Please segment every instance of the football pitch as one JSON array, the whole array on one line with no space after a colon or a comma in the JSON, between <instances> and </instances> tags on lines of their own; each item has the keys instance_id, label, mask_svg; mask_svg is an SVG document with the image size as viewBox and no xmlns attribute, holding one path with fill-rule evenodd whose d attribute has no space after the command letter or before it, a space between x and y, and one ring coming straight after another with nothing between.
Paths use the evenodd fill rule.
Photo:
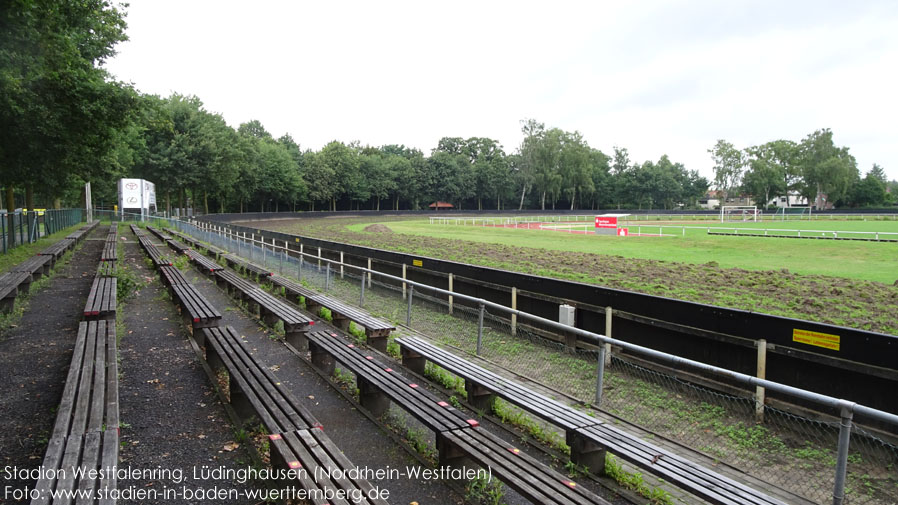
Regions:
<instances>
[{"instance_id":1,"label":"football pitch","mask_svg":"<svg viewBox=\"0 0 898 505\"><path fill-rule=\"evenodd\" d=\"M880 238L898 239L898 221L888 220L851 221L803 220L751 222L689 221L636 221L622 222L632 236L625 237L594 235L591 223L575 222L549 222L532 224L528 227L509 227L487 221L433 225L428 218L383 222L397 234L504 245L560 252L585 253L611 256L608 261L625 261L627 257L693 264L715 263L722 268L740 268L750 270L788 270L793 273L831 276L867 280L891 284L898 279L898 243L892 242L709 235L708 230L719 233L784 234L810 236L827 236L872 238L880 231ZM350 231L362 231L368 223L348 225Z\"/></svg>"}]
</instances>

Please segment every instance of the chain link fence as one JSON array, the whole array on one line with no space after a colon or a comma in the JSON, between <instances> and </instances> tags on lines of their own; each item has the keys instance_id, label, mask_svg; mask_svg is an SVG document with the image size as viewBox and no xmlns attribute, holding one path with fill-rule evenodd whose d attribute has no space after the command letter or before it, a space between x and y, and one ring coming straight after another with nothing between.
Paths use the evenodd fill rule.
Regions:
<instances>
[{"instance_id":1,"label":"chain link fence","mask_svg":"<svg viewBox=\"0 0 898 505\"><path fill-rule=\"evenodd\" d=\"M703 453L715 463L720 462L816 503L832 503L840 421L813 419L766 405L763 424L756 421L756 403L752 394L728 394L690 382L650 367L636 357L614 353L604 370L601 409L641 428ZM430 337L438 344L474 354L586 404L595 404L599 353L589 349L571 349L562 342L521 321L513 326L509 316L456 301L450 305L448 296L367 275L347 266L328 266L328 262L309 257L301 259L277 250L203 231L182 223L179 228L206 242L242 256L258 264L344 302L359 305L373 315L413 329ZM844 504L898 505L898 446L879 433L853 425L851 433Z\"/></svg>"}]
</instances>

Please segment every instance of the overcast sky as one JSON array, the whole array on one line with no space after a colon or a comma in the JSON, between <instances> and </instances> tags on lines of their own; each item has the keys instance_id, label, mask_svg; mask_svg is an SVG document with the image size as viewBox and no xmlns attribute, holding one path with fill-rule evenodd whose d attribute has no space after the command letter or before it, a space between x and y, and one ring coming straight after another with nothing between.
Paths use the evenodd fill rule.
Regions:
<instances>
[{"instance_id":1,"label":"overcast sky","mask_svg":"<svg viewBox=\"0 0 898 505\"><path fill-rule=\"evenodd\" d=\"M863 175L877 162L892 179L898 179L898 1L751 1L477 2L356 2L131 0L127 18L129 41L118 46L119 54L106 65L118 79L132 83L142 92L167 96L173 92L197 95L210 111L220 113L232 127L256 118L276 137L289 132L303 148L319 149L333 139L373 145L406 144L429 154L442 136L497 138L511 154L521 143L520 119L534 118L550 127L581 131L591 146L610 154L614 145L629 148L632 161L656 160L663 154L711 177L710 147L721 137L741 148L781 138L798 141L816 129L832 128L836 145L849 147Z\"/></svg>"}]
</instances>

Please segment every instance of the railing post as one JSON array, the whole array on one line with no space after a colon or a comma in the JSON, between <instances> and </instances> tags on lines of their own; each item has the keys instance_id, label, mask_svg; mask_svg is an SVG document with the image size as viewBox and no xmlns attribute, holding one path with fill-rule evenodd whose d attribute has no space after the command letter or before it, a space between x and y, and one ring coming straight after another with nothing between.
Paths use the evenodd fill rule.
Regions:
<instances>
[{"instance_id":1,"label":"railing post","mask_svg":"<svg viewBox=\"0 0 898 505\"><path fill-rule=\"evenodd\" d=\"M325 291L329 290L330 279L331 265L329 261L326 266L326 272L325 287Z\"/></svg>"},{"instance_id":2,"label":"railing post","mask_svg":"<svg viewBox=\"0 0 898 505\"><path fill-rule=\"evenodd\" d=\"M318 268L320 273L321 263L321 257L322 259L321 251L321 247L318 247Z\"/></svg>"},{"instance_id":3,"label":"railing post","mask_svg":"<svg viewBox=\"0 0 898 505\"><path fill-rule=\"evenodd\" d=\"M453 288L454 274L450 273L448 277L448 290L450 293L453 292ZM453 313L453 296L450 294L448 297L448 313L451 314Z\"/></svg>"},{"instance_id":4,"label":"railing post","mask_svg":"<svg viewBox=\"0 0 898 505\"><path fill-rule=\"evenodd\" d=\"M411 318L412 303L414 292L414 286L410 286L409 289L407 299L408 304L407 305L407 313L406 326L410 326Z\"/></svg>"},{"instance_id":5,"label":"railing post","mask_svg":"<svg viewBox=\"0 0 898 505\"><path fill-rule=\"evenodd\" d=\"M611 355L606 356L606 345L600 345L599 347L597 365L596 391L595 396L595 407L600 407L603 393L603 378L606 358Z\"/></svg>"},{"instance_id":6,"label":"railing post","mask_svg":"<svg viewBox=\"0 0 898 505\"><path fill-rule=\"evenodd\" d=\"M847 460L849 447L853 416L854 403L841 400L841 413L839 437L839 442L837 454L836 469L833 496L833 505L842 505L844 501L844 491L847 469Z\"/></svg>"},{"instance_id":7,"label":"railing post","mask_svg":"<svg viewBox=\"0 0 898 505\"><path fill-rule=\"evenodd\" d=\"M765 338L757 341L757 378L762 379L766 379L766 352L767 346ZM760 386L756 386L756 397L755 414L757 422L762 423L764 422L765 412L765 395L766 391L764 387Z\"/></svg>"},{"instance_id":8,"label":"railing post","mask_svg":"<svg viewBox=\"0 0 898 505\"><path fill-rule=\"evenodd\" d=\"M607 306L605 310L605 336L612 339L612 330L613 310L611 306ZM605 365L610 365L611 361L611 343L606 343L602 348L599 353L604 352L604 359Z\"/></svg>"},{"instance_id":9,"label":"railing post","mask_svg":"<svg viewBox=\"0 0 898 505\"><path fill-rule=\"evenodd\" d=\"M512 287L511 296L511 310L517 310L517 291L516 287ZM511 332L512 336L516 336L517 318L517 314L512 312L511 319Z\"/></svg>"},{"instance_id":10,"label":"railing post","mask_svg":"<svg viewBox=\"0 0 898 505\"><path fill-rule=\"evenodd\" d=\"M340 278L343 279L344 277L344 253L342 250L340 253Z\"/></svg>"},{"instance_id":11,"label":"railing post","mask_svg":"<svg viewBox=\"0 0 898 505\"><path fill-rule=\"evenodd\" d=\"M481 354L482 348L483 326L485 306L482 302L479 306L478 327L477 339L476 346L476 353L479 357Z\"/></svg>"},{"instance_id":12,"label":"railing post","mask_svg":"<svg viewBox=\"0 0 898 505\"><path fill-rule=\"evenodd\" d=\"M403 281L407 279L407 264L403 264L402 267L402 277ZM407 285L404 281L402 284L402 288L403 298L404 300L407 296Z\"/></svg>"},{"instance_id":13,"label":"railing post","mask_svg":"<svg viewBox=\"0 0 898 505\"><path fill-rule=\"evenodd\" d=\"M367 266L369 272L367 274L367 282L369 289L371 286L372 273L370 271L371 269L372 271L372 259L368 257Z\"/></svg>"}]
</instances>

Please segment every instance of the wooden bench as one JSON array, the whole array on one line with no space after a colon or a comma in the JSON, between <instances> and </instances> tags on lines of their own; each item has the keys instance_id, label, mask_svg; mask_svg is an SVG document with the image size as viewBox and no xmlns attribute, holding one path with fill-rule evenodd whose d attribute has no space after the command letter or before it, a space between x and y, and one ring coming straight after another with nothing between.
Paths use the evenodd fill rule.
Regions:
<instances>
[{"instance_id":1,"label":"wooden bench","mask_svg":"<svg viewBox=\"0 0 898 505\"><path fill-rule=\"evenodd\" d=\"M228 252L212 245L204 242L189 235L172 229L166 229L165 231L178 238L184 242L191 245L192 248L205 250L208 256L215 258L219 258Z\"/></svg>"},{"instance_id":2,"label":"wooden bench","mask_svg":"<svg viewBox=\"0 0 898 505\"><path fill-rule=\"evenodd\" d=\"M118 381L115 326L113 321L100 320L80 322L70 366L52 434L53 438L82 434L92 431L119 430Z\"/></svg>"},{"instance_id":3,"label":"wooden bench","mask_svg":"<svg viewBox=\"0 0 898 505\"><path fill-rule=\"evenodd\" d=\"M190 248L186 245L183 244L176 240L172 239L167 239L169 240L165 240L169 247L175 251L179 254L186 254Z\"/></svg>"},{"instance_id":4,"label":"wooden bench","mask_svg":"<svg viewBox=\"0 0 898 505\"><path fill-rule=\"evenodd\" d=\"M31 500L31 505L47 505L59 503L67 503L112 505L116 502L111 499L99 499L99 496L108 497L117 487L117 477L108 470L118 465L119 433L117 429L103 432L93 432L61 438L50 438L42 464L43 478L37 481L34 487L37 497ZM94 500L79 499L70 501L60 498L53 500L53 493L68 493L77 490L81 493L92 494L98 498ZM83 478L77 478L73 469L79 469Z\"/></svg>"},{"instance_id":5,"label":"wooden bench","mask_svg":"<svg viewBox=\"0 0 898 505\"><path fill-rule=\"evenodd\" d=\"M170 285L173 298L177 301L181 309L181 312L187 326L191 327L194 331L202 328L217 327L222 315L205 297L200 294L192 284L188 283L178 283Z\"/></svg>"},{"instance_id":6,"label":"wooden bench","mask_svg":"<svg viewBox=\"0 0 898 505\"><path fill-rule=\"evenodd\" d=\"M135 224L131 224L130 227L131 230L134 235L139 237L146 236L146 234L140 227Z\"/></svg>"},{"instance_id":7,"label":"wooden bench","mask_svg":"<svg viewBox=\"0 0 898 505\"><path fill-rule=\"evenodd\" d=\"M115 261L117 258L117 236L111 234L107 236L101 255L101 261Z\"/></svg>"},{"instance_id":8,"label":"wooden bench","mask_svg":"<svg viewBox=\"0 0 898 505\"><path fill-rule=\"evenodd\" d=\"M365 479L329 478L318 469L347 470L356 468L328 437L314 416L249 349L243 340L232 327L210 328L202 330L206 344L206 359L213 370L227 369L230 403L244 424L252 424L258 418L269 432L270 463L275 468L293 470L298 484L308 491L313 503L386 505L387 501L366 499L373 494L373 487ZM331 501L317 498L325 492L337 493L337 498ZM340 499L345 494L350 500Z\"/></svg>"},{"instance_id":9,"label":"wooden bench","mask_svg":"<svg viewBox=\"0 0 898 505\"><path fill-rule=\"evenodd\" d=\"M170 294L174 294L171 290L174 285L181 284L189 284L189 281L184 277L182 272L176 267L168 265L159 266L160 277L164 285L169 288Z\"/></svg>"},{"instance_id":10,"label":"wooden bench","mask_svg":"<svg viewBox=\"0 0 898 505\"><path fill-rule=\"evenodd\" d=\"M333 325L347 332L351 321L364 327L368 344L381 352L386 352L388 338L391 332L395 330L395 326L372 316L363 310L322 294L306 298L306 309L313 313L317 312L318 307L323 307L329 309L332 315Z\"/></svg>"},{"instance_id":11,"label":"wooden bench","mask_svg":"<svg viewBox=\"0 0 898 505\"><path fill-rule=\"evenodd\" d=\"M114 319L116 312L116 302L117 290L116 292L117 280L115 277L96 277L93 281L83 313L84 319L87 321L99 319Z\"/></svg>"},{"instance_id":12,"label":"wooden bench","mask_svg":"<svg viewBox=\"0 0 898 505\"><path fill-rule=\"evenodd\" d=\"M587 456L583 464L588 464L592 454L601 454L602 459L606 450L635 465L711 503L720 504L740 504L785 505L782 501L766 495L761 492L688 460L671 452L632 436L609 424L603 423L575 431L573 437L568 437L574 456L574 445L579 446L580 453Z\"/></svg>"},{"instance_id":13,"label":"wooden bench","mask_svg":"<svg viewBox=\"0 0 898 505\"><path fill-rule=\"evenodd\" d=\"M408 337L395 340L400 346L403 365L423 375L425 362L429 361L464 379L469 401L478 408L491 409L493 396L501 397L525 411L564 429L567 443L571 449L571 459L574 463L588 467L595 475L604 473L606 450L629 462L658 476L688 492L714 503L725 504L781 504L781 502L745 485L663 449L650 444L566 405L533 391L518 383L495 374L416 337Z\"/></svg>"},{"instance_id":14,"label":"wooden bench","mask_svg":"<svg viewBox=\"0 0 898 505\"><path fill-rule=\"evenodd\" d=\"M478 425L477 421L469 419L446 402L439 399L423 387L408 379L340 337L335 333L316 331L308 334L312 364L328 375L333 373L337 361L356 374L357 387L360 391L360 404L377 417L385 413L393 401L431 430L438 433Z\"/></svg>"},{"instance_id":15,"label":"wooden bench","mask_svg":"<svg viewBox=\"0 0 898 505\"><path fill-rule=\"evenodd\" d=\"M157 266L171 266L172 262L166 257L159 250L151 241L148 236L141 236L138 240L146 253Z\"/></svg>"},{"instance_id":16,"label":"wooden bench","mask_svg":"<svg viewBox=\"0 0 898 505\"><path fill-rule=\"evenodd\" d=\"M367 480L357 477L351 473L345 475L343 471L357 468L339 449L320 427L269 435L269 441L272 467L296 470L297 479L305 490L312 503L323 503L369 505L388 505L387 500L378 497L375 489ZM324 498L335 491L339 493L330 502Z\"/></svg>"},{"instance_id":17,"label":"wooden bench","mask_svg":"<svg viewBox=\"0 0 898 505\"><path fill-rule=\"evenodd\" d=\"M272 275L274 273L264 268L255 265L234 254L225 254L221 256L226 262L229 267L242 270L250 274L258 280Z\"/></svg>"},{"instance_id":18,"label":"wooden bench","mask_svg":"<svg viewBox=\"0 0 898 505\"><path fill-rule=\"evenodd\" d=\"M314 321L303 313L297 308L265 291L258 285L244 279L232 271L223 269L215 272L217 285L225 290L233 297L247 302L251 313L258 313L258 317L268 325L273 327L280 320L283 324L286 341L298 349L306 350L307 344L305 333L314 325Z\"/></svg>"},{"instance_id":19,"label":"wooden bench","mask_svg":"<svg viewBox=\"0 0 898 505\"><path fill-rule=\"evenodd\" d=\"M231 271L223 268L222 270L214 272L217 286L224 290L231 296L239 300L245 300L249 298L249 293L256 289L260 289L259 286Z\"/></svg>"},{"instance_id":20,"label":"wooden bench","mask_svg":"<svg viewBox=\"0 0 898 505\"><path fill-rule=\"evenodd\" d=\"M263 279L268 283L278 288L282 288L284 295L288 300L295 301L301 296L305 302L306 310L314 314L318 312L319 307L327 308L331 312L333 324L342 330L347 331L351 320L364 328L368 344L382 352L386 352L388 338L391 332L395 330L395 326L374 317L360 308L354 307L333 298L316 292L292 280L277 274L273 274Z\"/></svg>"},{"instance_id":21,"label":"wooden bench","mask_svg":"<svg viewBox=\"0 0 898 505\"><path fill-rule=\"evenodd\" d=\"M166 242L172 238L172 237L165 233L151 226L147 226L146 229L161 240L161 241Z\"/></svg>"},{"instance_id":22,"label":"wooden bench","mask_svg":"<svg viewBox=\"0 0 898 505\"><path fill-rule=\"evenodd\" d=\"M88 470L101 470L118 465L119 433L118 374L114 323L103 321L80 322L72 358L55 423L42 464L46 477L36 482L35 489L40 495L30 503L37 504L64 503L64 500L51 501L50 492L75 490L92 491L102 488L115 489L117 480L92 478L78 479L72 469L78 467ZM66 470L56 474L53 470Z\"/></svg>"},{"instance_id":23,"label":"wooden bench","mask_svg":"<svg viewBox=\"0 0 898 505\"><path fill-rule=\"evenodd\" d=\"M115 276L115 269L116 271L115 263L117 262L105 261L100 261L97 270L96 277L111 277Z\"/></svg>"},{"instance_id":24,"label":"wooden bench","mask_svg":"<svg viewBox=\"0 0 898 505\"><path fill-rule=\"evenodd\" d=\"M27 272L32 276L32 280L35 281L39 280L42 276L48 274L51 268L51 257L46 255L36 255L14 266L10 270L10 272Z\"/></svg>"},{"instance_id":25,"label":"wooden bench","mask_svg":"<svg viewBox=\"0 0 898 505\"><path fill-rule=\"evenodd\" d=\"M483 428L475 427L470 429L448 431L437 434L440 465L458 466L470 460L482 467L529 501L536 504L567 505L574 504L611 505L608 501L596 495L570 478L544 465L518 448L514 447Z\"/></svg>"},{"instance_id":26,"label":"wooden bench","mask_svg":"<svg viewBox=\"0 0 898 505\"><path fill-rule=\"evenodd\" d=\"M185 253L190 259L201 271L210 275L217 271L223 270L224 267L195 250L187 249Z\"/></svg>"},{"instance_id":27,"label":"wooden bench","mask_svg":"<svg viewBox=\"0 0 898 505\"><path fill-rule=\"evenodd\" d=\"M30 288L31 274L24 272L8 272L0 275L0 311L7 313L11 312L14 307L15 299L21 290L26 291Z\"/></svg>"},{"instance_id":28,"label":"wooden bench","mask_svg":"<svg viewBox=\"0 0 898 505\"><path fill-rule=\"evenodd\" d=\"M602 422L562 403L535 392L515 382L476 365L443 349L416 337L405 337L396 340L400 347L402 363L408 369L420 375L424 375L426 360L431 362L464 379L469 402L476 408L489 412L492 410L493 398L497 396L547 421L568 431L597 424Z\"/></svg>"},{"instance_id":29,"label":"wooden bench","mask_svg":"<svg viewBox=\"0 0 898 505\"><path fill-rule=\"evenodd\" d=\"M310 411L295 398L282 384L269 368L257 359L233 327L206 328L198 333L202 339L206 349L206 360L213 370L228 370L229 380L230 402L237 414L245 424L251 424L256 418L264 424L269 433L281 433L310 428L319 424Z\"/></svg>"},{"instance_id":30,"label":"wooden bench","mask_svg":"<svg viewBox=\"0 0 898 505\"><path fill-rule=\"evenodd\" d=\"M52 262L54 263L68 250L74 246L76 240L65 238L39 252L38 255L52 256Z\"/></svg>"},{"instance_id":31,"label":"wooden bench","mask_svg":"<svg viewBox=\"0 0 898 505\"><path fill-rule=\"evenodd\" d=\"M492 469L494 475L534 503L547 504L585 504L608 505L606 501L578 485L569 478L549 468L480 427L478 421L466 418L464 414L390 368L333 333L318 331L309 335L313 364L326 373L332 373L336 361L355 373L362 407L377 417L388 409L390 401L394 401L415 418L436 433L440 466L455 464L465 459L471 459L483 467Z\"/></svg>"}]
</instances>

